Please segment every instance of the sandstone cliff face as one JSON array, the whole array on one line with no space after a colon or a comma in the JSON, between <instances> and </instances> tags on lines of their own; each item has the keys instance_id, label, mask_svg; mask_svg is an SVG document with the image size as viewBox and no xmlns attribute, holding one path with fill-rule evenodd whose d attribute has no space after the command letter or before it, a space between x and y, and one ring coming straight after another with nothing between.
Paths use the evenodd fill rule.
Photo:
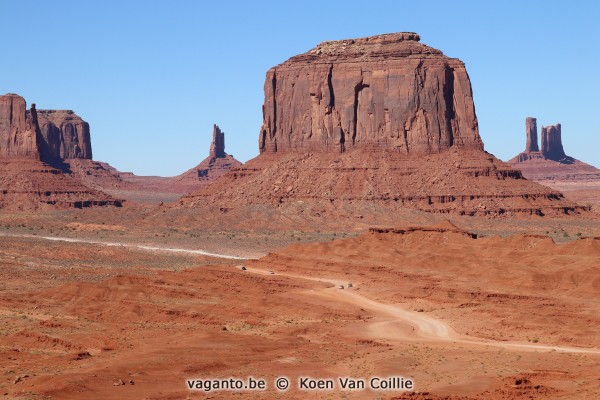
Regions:
<instances>
[{"instance_id":1,"label":"sandstone cliff face","mask_svg":"<svg viewBox=\"0 0 600 400\"><path fill-rule=\"evenodd\" d=\"M41 134L43 139L42 148L42 158L46 161L53 161L59 159L71 159L75 158L84 159L92 159L92 151L89 124L71 110L38 110L38 118Z\"/></svg>"},{"instance_id":2,"label":"sandstone cliff face","mask_svg":"<svg viewBox=\"0 0 600 400\"><path fill-rule=\"evenodd\" d=\"M92 153L89 124L83 120L72 111L68 110L36 110L34 103L30 110L26 110L26 102L22 97L14 94L0 95L0 157L31 157L51 163L56 161L75 158L92 159Z\"/></svg>"},{"instance_id":3,"label":"sandstone cliff face","mask_svg":"<svg viewBox=\"0 0 600 400\"><path fill-rule=\"evenodd\" d=\"M39 145L40 139L37 121L37 115L34 104L28 114L26 111L26 102L22 97L14 94L0 95L0 157L30 157L40 159Z\"/></svg>"},{"instance_id":4,"label":"sandstone cliff face","mask_svg":"<svg viewBox=\"0 0 600 400\"><path fill-rule=\"evenodd\" d=\"M526 119L526 136L527 134L526 143L526 152L535 152L539 151L538 141L537 128L537 122L536 118L528 117Z\"/></svg>"},{"instance_id":5,"label":"sandstone cliff face","mask_svg":"<svg viewBox=\"0 0 600 400\"><path fill-rule=\"evenodd\" d=\"M88 124L71 111L36 110L34 103L27 112L25 100L17 95L9 94L0 97L0 209L28 210L42 208L80 208L94 206L121 206L122 202L83 184L79 177L65 172L69 170L69 163L63 161L76 158L91 158L91 145ZM52 167L60 163L60 169Z\"/></svg>"},{"instance_id":6,"label":"sandstone cliff face","mask_svg":"<svg viewBox=\"0 0 600 400\"><path fill-rule=\"evenodd\" d=\"M523 178L520 172L485 152L479 135L469 78L462 62L445 56L439 51L419 43L419 36L413 33L399 33L360 39L326 42L269 70L265 85L264 118L259 139L260 155L182 199L174 208L200 208L211 215L230 212L241 217L263 212L271 222L277 214L284 221L294 218L322 219L342 223L357 219L380 225L407 208L436 213L494 216L513 215L561 215L583 212L587 209L565 200L562 194Z\"/></svg>"},{"instance_id":7,"label":"sandstone cliff face","mask_svg":"<svg viewBox=\"0 0 600 400\"><path fill-rule=\"evenodd\" d=\"M545 126L547 127L542 126L542 152L545 157L552 160L559 161L567 157L564 151L562 143L561 132L561 124L555 124L557 125Z\"/></svg>"},{"instance_id":8,"label":"sandstone cliff face","mask_svg":"<svg viewBox=\"0 0 600 400\"><path fill-rule=\"evenodd\" d=\"M447 57L440 51L419 43L420 37L414 33L396 33L358 39L324 42L308 52L294 57L266 72L265 101L263 107L263 123L259 139L260 152L278 152L294 150L329 151L343 151L354 148L389 148L404 154L424 154L437 153L453 146L482 150L483 144L479 136L470 81L464 65L460 60Z\"/></svg>"}]
</instances>

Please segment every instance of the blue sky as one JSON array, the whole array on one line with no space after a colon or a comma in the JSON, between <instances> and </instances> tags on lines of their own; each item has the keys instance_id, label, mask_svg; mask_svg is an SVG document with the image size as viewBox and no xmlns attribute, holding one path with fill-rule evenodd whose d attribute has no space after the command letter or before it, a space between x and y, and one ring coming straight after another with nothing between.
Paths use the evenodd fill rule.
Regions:
<instances>
[{"instance_id":1,"label":"blue sky","mask_svg":"<svg viewBox=\"0 0 600 400\"><path fill-rule=\"evenodd\" d=\"M91 124L94 158L123 170L148 175L175 175L199 163L207 154L214 122L226 132L226 151L244 162L258 154L257 141L262 118L263 86L267 69L324 41L403 31L419 32L423 42L465 62L472 81L476 110L486 150L505 160L519 153L525 146L525 116L537 116L539 125L563 124L563 142L567 154L600 167L600 136L596 117L600 112L600 7L596 2L508 1L370 1L211 1L63 1L41 2L0 0L0 26L2 30L2 58L0 64L0 93L16 92L41 108L65 108L74 110Z\"/></svg>"}]
</instances>

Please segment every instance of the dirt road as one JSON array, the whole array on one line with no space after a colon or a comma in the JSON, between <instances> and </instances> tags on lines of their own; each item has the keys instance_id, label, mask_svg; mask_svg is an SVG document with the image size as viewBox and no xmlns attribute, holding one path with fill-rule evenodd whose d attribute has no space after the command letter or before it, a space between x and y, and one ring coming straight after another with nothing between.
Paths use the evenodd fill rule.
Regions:
<instances>
[{"instance_id":1,"label":"dirt road","mask_svg":"<svg viewBox=\"0 0 600 400\"><path fill-rule=\"evenodd\" d=\"M460 335L444 322L418 312L409 311L393 305L383 303L367 298L359 293L356 288L340 290L336 287L348 284L335 279L279 273L277 275L298 279L311 280L332 286L324 289L313 289L311 294L350 304L372 312L378 317L378 321L371 323L368 334L375 338L394 340L416 340L441 341L499 347L510 349L519 349L539 351L552 351L572 353L600 354L600 350L570 347L537 344L494 341ZM246 260L242 257L209 252L202 250L185 249L143 245L139 244L129 244L63 237L54 237L0 233L0 236L29 238L76 243L84 243L108 246L119 246L149 251L156 251L203 255L218 258L238 260ZM269 271L253 269L247 272L263 274L269 274Z\"/></svg>"},{"instance_id":2,"label":"dirt road","mask_svg":"<svg viewBox=\"0 0 600 400\"><path fill-rule=\"evenodd\" d=\"M552 351L570 353L600 354L600 350L582 348L487 340L458 334L446 323L418 312L409 311L393 305L383 303L367 298L359 293L358 286L353 282L353 288L347 288L347 283L336 279L297 275L282 273L277 273L277 275L320 282L331 286L323 289L311 289L311 295L315 295L335 301L344 302L372 312L377 316L377 320L370 324L368 335L374 338L391 340L445 342L459 343L533 351ZM248 269L250 273L269 274L268 270ZM338 289L339 285L344 285L345 289Z\"/></svg>"}]
</instances>

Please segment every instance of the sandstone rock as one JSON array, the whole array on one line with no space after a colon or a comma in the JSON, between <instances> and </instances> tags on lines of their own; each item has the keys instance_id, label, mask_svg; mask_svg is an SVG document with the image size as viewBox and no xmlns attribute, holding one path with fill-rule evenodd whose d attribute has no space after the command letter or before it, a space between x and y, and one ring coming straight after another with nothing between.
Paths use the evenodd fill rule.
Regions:
<instances>
[{"instance_id":1,"label":"sandstone rock","mask_svg":"<svg viewBox=\"0 0 600 400\"><path fill-rule=\"evenodd\" d=\"M357 220L356 215L363 216L360 223L379 224L408 209L465 215L499 216L504 215L561 215L583 212L587 209L567 200L560 193L524 179L520 172L485 152L479 134L469 79L463 63L418 42L419 36L412 33L399 33L360 39L326 42L306 53L292 58L267 72L262 126L259 141L260 155L192 194L185 196L171 209L183 213L185 208L200 208L210 214L227 212L231 215L254 215L261 209L274 224L294 218L312 218L342 224Z\"/></svg>"},{"instance_id":2,"label":"sandstone rock","mask_svg":"<svg viewBox=\"0 0 600 400\"><path fill-rule=\"evenodd\" d=\"M42 151L42 159L48 162L52 162L59 159L63 160L76 158L83 159L92 159L92 151L89 124L71 110L38 110L38 119L41 133L43 138Z\"/></svg>"},{"instance_id":3,"label":"sandstone rock","mask_svg":"<svg viewBox=\"0 0 600 400\"><path fill-rule=\"evenodd\" d=\"M213 129L213 138L211 143L209 157L220 158L224 158L226 154L225 149L224 132L221 131L218 125L214 124Z\"/></svg>"},{"instance_id":4,"label":"sandstone rock","mask_svg":"<svg viewBox=\"0 0 600 400\"><path fill-rule=\"evenodd\" d=\"M527 118L526 127L527 143L525 151L506 162L522 171L524 177L546 185L551 184L555 186L565 184L582 183L587 185L592 184L600 185L600 170L565 154L562 143L561 134L561 124L543 127L541 131L541 151L535 149L538 143L534 143L532 131L535 127L535 119ZM533 128L529 121L534 120Z\"/></svg>"},{"instance_id":5,"label":"sandstone rock","mask_svg":"<svg viewBox=\"0 0 600 400\"><path fill-rule=\"evenodd\" d=\"M562 143L561 132L561 124L555 124L557 125L545 126L547 127L542 126L542 152L545 158L557 161L559 161L564 158L567 157L564 151Z\"/></svg>"},{"instance_id":6,"label":"sandstone rock","mask_svg":"<svg viewBox=\"0 0 600 400\"><path fill-rule=\"evenodd\" d=\"M408 208L432 213L495 217L500 216L562 215L583 212L586 208L566 200L561 193L523 178L521 172L482 151L453 148L440 153L428 155L406 155L390 150L373 151L368 149L358 149L341 153L330 152L304 153L290 152L262 154L195 192L183 197L175 209L200 208L204 210L239 209L241 214L255 212L257 205L270 206L270 213L279 213L287 218L291 215L343 224L361 214L369 224L385 223ZM287 191L288 187L300 189Z\"/></svg>"},{"instance_id":7,"label":"sandstone rock","mask_svg":"<svg viewBox=\"0 0 600 400\"><path fill-rule=\"evenodd\" d=\"M537 122L536 118L528 117L526 119L526 132L527 136L526 145L526 152L538 152L539 150L538 142L537 127Z\"/></svg>"},{"instance_id":8,"label":"sandstone rock","mask_svg":"<svg viewBox=\"0 0 600 400\"><path fill-rule=\"evenodd\" d=\"M121 206L123 202L106 194L90 188L86 186L72 176L39 160L30 157L24 158L11 157L7 158L0 158L0 209L16 210L20 211L42 209L54 209L85 208L95 206Z\"/></svg>"},{"instance_id":9,"label":"sandstone rock","mask_svg":"<svg viewBox=\"0 0 600 400\"><path fill-rule=\"evenodd\" d=\"M22 97L15 94L0 95L0 157L30 157L38 159L40 158L39 146L40 138L39 130L37 124L37 114L35 109L35 105L32 105L30 113L26 113L26 102Z\"/></svg>"},{"instance_id":10,"label":"sandstone rock","mask_svg":"<svg viewBox=\"0 0 600 400\"><path fill-rule=\"evenodd\" d=\"M185 187L187 193L199 187L204 184L211 182L223 175L233 168L242 164L232 156L225 152L225 143L224 132L215 124L213 128L213 138L210 147L210 152L208 157L204 159L201 163L180 175L172 178L172 185L179 187Z\"/></svg>"},{"instance_id":11,"label":"sandstone rock","mask_svg":"<svg viewBox=\"0 0 600 400\"><path fill-rule=\"evenodd\" d=\"M71 174L67 174L69 164L63 162L65 158L91 158L91 144L89 134L89 125L71 111L36 110L34 103L27 112L24 98L17 95L9 94L0 97L0 209L28 210L48 207L59 208L80 208L94 206L121 206L122 202L85 185ZM51 166L60 164L61 170Z\"/></svg>"},{"instance_id":12,"label":"sandstone rock","mask_svg":"<svg viewBox=\"0 0 600 400\"><path fill-rule=\"evenodd\" d=\"M291 58L267 72L265 86L265 101L263 107L263 123L259 139L260 152L305 151L343 151L355 148L387 148L406 154L424 154L437 153L453 146L482 150L483 145L478 132L478 124L474 108L470 81L464 65L460 60L447 57L440 51L419 43L420 37L414 33L396 33L358 39L324 42L308 52Z\"/></svg>"}]
</instances>

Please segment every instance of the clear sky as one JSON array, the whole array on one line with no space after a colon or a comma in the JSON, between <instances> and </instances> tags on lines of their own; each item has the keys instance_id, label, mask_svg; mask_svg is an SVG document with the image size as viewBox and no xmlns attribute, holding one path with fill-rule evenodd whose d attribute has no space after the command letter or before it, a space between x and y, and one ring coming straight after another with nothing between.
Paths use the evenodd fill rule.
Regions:
<instances>
[{"instance_id":1,"label":"clear sky","mask_svg":"<svg viewBox=\"0 0 600 400\"><path fill-rule=\"evenodd\" d=\"M108 162L120 170L147 175L176 175L199 163L208 154L213 122L226 131L226 151L244 162L258 154L257 139L262 120L263 84L267 69L324 41L411 30L421 35L421 41L465 62L472 81L476 110L486 150L506 161L525 147L525 116L538 117L538 126L562 123L563 142L567 154L600 167L600 139L597 119L600 109L600 2L534 1L323 1L151 1L20 1L0 0L1 57L0 62L0 93L18 93L41 108L72 109L91 124L94 159Z\"/></svg>"}]
</instances>

